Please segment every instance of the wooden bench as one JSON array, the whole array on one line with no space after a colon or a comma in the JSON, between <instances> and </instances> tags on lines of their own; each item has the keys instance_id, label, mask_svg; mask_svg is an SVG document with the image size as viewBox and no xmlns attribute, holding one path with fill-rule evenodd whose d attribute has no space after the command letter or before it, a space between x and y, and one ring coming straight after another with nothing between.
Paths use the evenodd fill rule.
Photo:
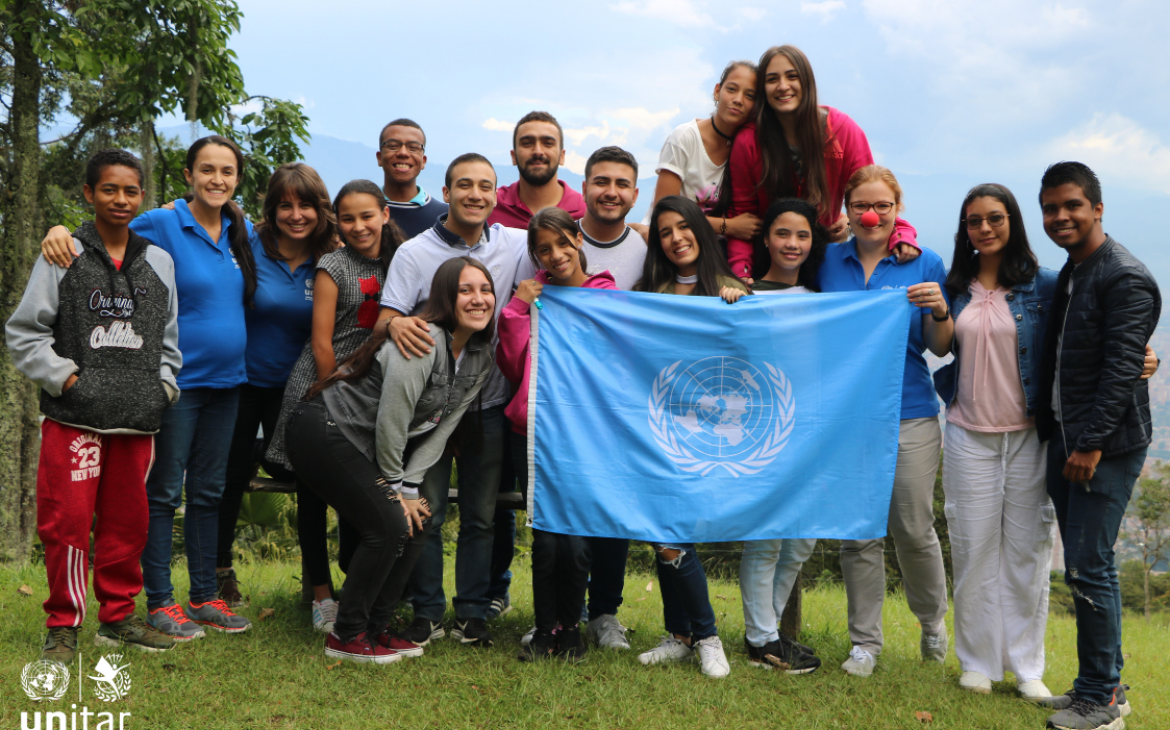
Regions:
<instances>
[{"instance_id":1,"label":"wooden bench","mask_svg":"<svg viewBox=\"0 0 1170 730\"><path fill-rule=\"evenodd\" d=\"M268 478L256 477L250 481L247 492L260 493L282 493L291 494L296 492L295 483ZM525 510L526 506L521 494L517 491L499 493L496 500L497 508ZM458 489L448 489L448 503L453 504L458 504Z\"/></svg>"}]
</instances>

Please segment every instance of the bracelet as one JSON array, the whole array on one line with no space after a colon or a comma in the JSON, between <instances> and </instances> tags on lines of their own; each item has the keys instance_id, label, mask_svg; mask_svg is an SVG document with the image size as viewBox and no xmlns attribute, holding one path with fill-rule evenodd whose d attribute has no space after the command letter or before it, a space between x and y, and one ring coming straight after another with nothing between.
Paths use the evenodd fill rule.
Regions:
<instances>
[{"instance_id":1,"label":"bracelet","mask_svg":"<svg viewBox=\"0 0 1170 730\"><path fill-rule=\"evenodd\" d=\"M935 316L932 310L931 316L934 321L939 323L947 321L950 316L949 310L949 306L946 312L941 318Z\"/></svg>"},{"instance_id":2,"label":"bracelet","mask_svg":"<svg viewBox=\"0 0 1170 730\"><path fill-rule=\"evenodd\" d=\"M727 225L727 218L723 216L723 220L720 229L720 235L726 235Z\"/></svg>"}]
</instances>

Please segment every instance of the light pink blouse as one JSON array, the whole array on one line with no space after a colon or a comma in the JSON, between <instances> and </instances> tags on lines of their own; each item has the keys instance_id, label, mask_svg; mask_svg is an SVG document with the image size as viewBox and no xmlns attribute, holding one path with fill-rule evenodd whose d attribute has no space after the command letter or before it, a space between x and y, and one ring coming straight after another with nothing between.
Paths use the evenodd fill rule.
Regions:
<instances>
[{"instance_id":1,"label":"light pink blouse","mask_svg":"<svg viewBox=\"0 0 1170 730\"><path fill-rule=\"evenodd\" d=\"M1026 400L1021 382L1017 352L1018 346L1016 324L1005 297L1009 290L1001 287L989 292L976 280L970 284L971 302L964 308L955 324L959 376L957 396L947 411L947 421L972 431L993 433L1023 430L1034 426L1034 419L1027 416Z\"/></svg>"}]
</instances>

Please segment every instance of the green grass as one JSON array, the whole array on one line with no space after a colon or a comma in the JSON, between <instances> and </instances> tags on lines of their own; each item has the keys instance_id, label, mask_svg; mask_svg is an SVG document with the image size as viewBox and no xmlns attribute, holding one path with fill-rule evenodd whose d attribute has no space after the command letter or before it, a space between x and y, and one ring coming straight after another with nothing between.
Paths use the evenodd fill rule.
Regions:
<instances>
[{"instance_id":1,"label":"green grass","mask_svg":"<svg viewBox=\"0 0 1170 730\"><path fill-rule=\"evenodd\" d=\"M885 649L870 679L851 678L838 668L848 653L845 595L838 585L805 593L803 640L816 648L825 665L812 676L798 677L751 668L742 652L743 622L738 587L732 582L712 581L710 593L733 668L729 679L707 680L694 664L642 667L635 655L655 645L662 631L660 593L652 576L630 574L620 619L633 629L631 653L591 652L584 663L573 667L556 662L528 665L515 660L519 638L531 624L531 592L527 560L518 559L512 595L516 610L491 624L497 645L488 651L463 648L446 639L433 643L424 656L381 667L345 664L333 668L322 652L323 637L311 629L308 609L299 603L298 566L278 563L251 563L236 567L252 605L242 612L255 620L262 608L274 608L275 615L239 637L215 634L162 655L127 653L133 686L127 698L112 706L97 700L87 682L83 702L92 711L131 712L126 728L323 728L345 730L372 728L677 728L922 728L915 712L931 712L930 728L1043 728L1047 712L1016 698L1012 682L999 683L990 696L974 696L957 689L959 669L953 653L942 666L918 660L919 627L900 595L889 595L885 604ZM34 704L24 696L19 679L24 665L38 656L45 616L40 605L47 592L43 566L33 565L0 568L0 668L0 729L20 727L20 712L70 710L78 695L75 677L64 701ZM1132 685L1130 728L1170 728L1170 637L1166 613L1148 623L1134 614L1125 617L1126 682ZM1048 625L1046 682L1053 691L1064 691L1075 677L1075 625L1070 617L1052 615ZM81 641L86 675L100 654L92 644L98 610L93 598ZM25 583L35 594L25 598L16 590ZM182 564L175 569L176 583L186 579Z\"/></svg>"}]
</instances>

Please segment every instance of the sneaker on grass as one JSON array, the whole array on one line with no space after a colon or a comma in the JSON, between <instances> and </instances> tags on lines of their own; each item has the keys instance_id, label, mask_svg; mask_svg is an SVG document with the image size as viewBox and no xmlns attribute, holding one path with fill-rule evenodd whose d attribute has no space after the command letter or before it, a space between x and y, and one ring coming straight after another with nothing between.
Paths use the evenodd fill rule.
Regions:
<instances>
[{"instance_id":1,"label":"sneaker on grass","mask_svg":"<svg viewBox=\"0 0 1170 730\"><path fill-rule=\"evenodd\" d=\"M586 638L600 648L606 649L629 650L630 645L626 636L628 629L621 625L614 614L603 614L588 622L586 629Z\"/></svg>"},{"instance_id":2,"label":"sneaker on grass","mask_svg":"<svg viewBox=\"0 0 1170 730\"><path fill-rule=\"evenodd\" d=\"M781 634L776 641L766 643L763 647L754 647L744 639L750 663L758 667L769 669L774 668L784 670L787 674L798 675L809 674L816 671L821 665L821 660L813 654L805 651L801 648L803 645L793 641Z\"/></svg>"},{"instance_id":3,"label":"sneaker on grass","mask_svg":"<svg viewBox=\"0 0 1170 730\"><path fill-rule=\"evenodd\" d=\"M420 647L424 647L432 640L443 638L446 634L440 622L435 622L419 616L415 616L411 623L401 634L402 638Z\"/></svg>"},{"instance_id":4,"label":"sneaker on grass","mask_svg":"<svg viewBox=\"0 0 1170 730\"><path fill-rule=\"evenodd\" d=\"M190 619L177 603L153 609L148 611L146 621L151 627L164 634L174 637L176 641L183 642L205 637L205 631L197 624Z\"/></svg>"},{"instance_id":5,"label":"sneaker on grass","mask_svg":"<svg viewBox=\"0 0 1170 730\"><path fill-rule=\"evenodd\" d=\"M176 644L176 638L154 629L133 612L120 621L109 623L102 623L94 639L95 646L103 646L118 647L123 644L129 644L143 652L159 652L168 650Z\"/></svg>"},{"instance_id":6,"label":"sneaker on grass","mask_svg":"<svg viewBox=\"0 0 1170 730\"><path fill-rule=\"evenodd\" d=\"M375 637L375 641L381 646L403 656L405 658L421 656L424 654L424 648L397 635L388 628L386 628Z\"/></svg>"},{"instance_id":7,"label":"sneaker on grass","mask_svg":"<svg viewBox=\"0 0 1170 730\"><path fill-rule=\"evenodd\" d=\"M325 633L332 633L338 612L339 603L330 598L326 598L320 601L313 600L311 610L312 622L315 630Z\"/></svg>"},{"instance_id":8,"label":"sneaker on grass","mask_svg":"<svg viewBox=\"0 0 1170 730\"><path fill-rule=\"evenodd\" d=\"M377 641L370 641L366 632L362 632L350 640L343 642L335 632L331 632L326 638L325 647L325 655L330 658L361 663L388 664L403 659L403 655L382 646Z\"/></svg>"},{"instance_id":9,"label":"sneaker on grass","mask_svg":"<svg viewBox=\"0 0 1170 730\"><path fill-rule=\"evenodd\" d=\"M537 632L536 626L532 626L521 638L520 643L522 647L528 646L534 639L534 637Z\"/></svg>"},{"instance_id":10,"label":"sneaker on grass","mask_svg":"<svg viewBox=\"0 0 1170 730\"><path fill-rule=\"evenodd\" d=\"M730 667L721 640L718 636L712 636L695 642L694 651L698 656L702 674L709 677L722 678L730 675Z\"/></svg>"},{"instance_id":11,"label":"sneaker on grass","mask_svg":"<svg viewBox=\"0 0 1170 730\"><path fill-rule=\"evenodd\" d=\"M461 644L484 648L493 646L492 638L483 619L475 618L470 618L465 620L456 620L456 628L451 631L452 637L459 640Z\"/></svg>"},{"instance_id":12,"label":"sneaker on grass","mask_svg":"<svg viewBox=\"0 0 1170 730\"><path fill-rule=\"evenodd\" d=\"M661 663L680 662L692 660L694 652L688 645L673 636L664 636L658 646L639 655L638 659L644 665L651 665Z\"/></svg>"},{"instance_id":13,"label":"sneaker on grass","mask_svg":"<svg viewBox=\"0 0 1170 730\"><path fill-rule=\"evenodd\" d=\"M1041 706L1056 710L1063 710L1069 708L1076 697L1075 689L1070 689L1065 694L1036 698L1034 701ZM1130 689L1129 685L1121 683L1114 691L1112 703L1116 705L1122 718L1132 714L1132 708L1126 697L1126 691Z\"/></svg>"},{"instance_id":14,"label":"sneaker on grass","mask_svg":"<svg viewBox=\"0 0 1170 730\"><path fill-rule=\"evenodd\" d=\"M1017 683L1017 690L1023 699L1035 701L1040 700L1052 696L1051 692L1043 682L1037 679Z\"/></svg>"},{"instance_id":15,"label":"sneaker on grass","mask_svg":"<svg viewBox=\"0 0 1170 730\"><path fill-rule=\"evenodd\" d=\"M248 602L241 593L234 569L230 569L223 571L216 571L217 597L225 602L228 607L234 609L248 607Z\"/></svg>"},{"instance_id":16,"label":"sneaker on grass","mask_svg":"<svg viewBox=\"0 0 1170 730\"><path fill-rule=\"evenodd\" d=\"M973 693L980 694L990 694L992 691L992 681L985 675L976 671L964 671L960 677L959 682L960 688Z\"/></svg>"},{"instance_id":17,"label":"sneaker on grass","mask_svg":"<svg viewBox=\"0 0 1170 730\"><path fill-rule=\"evenodd\" d=\"M1115 698L1107 705L1100 705L1079 697L1074 697L1067 708L1059 711L1048 718L1047 727L1059 730L1124 730L1125 722L1121 715Z\"/></svg>"},{"instance_id":18,"label":"sneaker on grass","mask_svg":"<svg viewBox=\"0 0 1170 730\"><path fill-rule=\"evenodd\" d=\"M538 632L534 627L530 633L525 635L527 642L522 639L522 647L517 657L520 661L531 662L552 657L556 649L557 641L554 632Z\"/></svg>"},{"instance_id":19,"label":"sneaker on grass","mask_svg":"<svg viewBox=\"0 0 1170 730\"><path fill-rule=\"evenodd\" d=\"M506 594L502 597L493 598L486 612L486 619L491 620L503 616L512 610L512 606L510 600L510 595Z\"/></svg>"},{"instance_id":20,"label":"sneaker on grass","mask_svg":"<svg viewBox=\"0 0 1170 730\"><path fill-rule=\"evenodd\" d=\"M555 656L571 663L579 663L585 659L586 648L581 633L579 625L568 628L560 628L556 633L556 647Z\"/></svg>"},{"instance_id":21,"label":"sneaker on grass","mask_svg":"<svg viewBox=\"0 0 1170 730\"><path fill-rule=\"evenodd\" d=\"M940 663L944 662L948 652L948 636L945 624L938 633L929 633L924 630L922 631L920 641L920 653L924 661L932 661Z\"/></svg>"},{"instance_id":22,"label":"sneaker on grass","mask_svg":"<svg viewBox=\"0 0 1170 730\"><path fill-rule=\"evenodd\" d=\"M876 662L876 658L872 653L857 646L853 646L850 653L850 657L841 665L842 669L853 676L868 677L872 675Z\"/></svg>"},{"instance_id":23,"label":"sneaker on grass","mask_svg":"<svg viewBox=\"0 0 1170 730\"><path fill-rule=\"evenodd\" d=\"M217 599L199 604L189 602L185 611L188 617L197 624L226 633L241 633L247 631L251 625L251 621L232 612L222 600Z\"/></svg>"},{"instance_id":24,"label":"sneaker on grass","mask_svg":"<svg viewBox=\"0 0 1170 730\"><path fill-rule=\"evenodd\" d=\"M42 648L41 660L54 661L69 666L75 658L77 648L78 628L74 627L50 627L45 641Z\"/></svg>"}]
</instances>

